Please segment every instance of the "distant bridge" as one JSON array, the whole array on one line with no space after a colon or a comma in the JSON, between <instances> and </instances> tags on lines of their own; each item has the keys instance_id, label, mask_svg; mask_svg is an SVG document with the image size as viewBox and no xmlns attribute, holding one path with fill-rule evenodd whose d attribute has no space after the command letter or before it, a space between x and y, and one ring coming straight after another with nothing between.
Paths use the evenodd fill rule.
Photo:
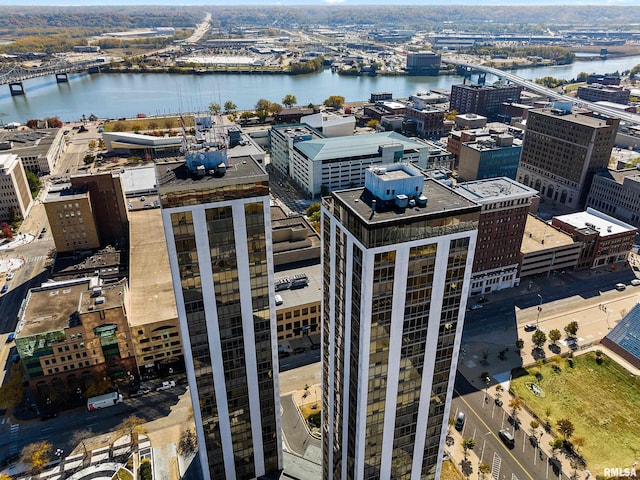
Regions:
<instances>
[{"instance_id":1,"label":"distant bridge","mask_svg":"<svg viewBox=\"0 0 640 480\"><path fill-rule=\"evenodd\" d=\"M454 60L447 59L442 62L453 64L471 71L483 72L491 74L502 80L507 80L514 84L519 85L528 90L545 96L554 100L571 102L589 109L593 111L610 117L619 118L628 125L640 125L640 115L615 109L561 94L553 90L508 72L483 65L471 64Z\"/></svg>"},{"instance_id":2,"label":"distant bridge","mask_svg":"<svg viewBox=\"0 0 640 480\"><path fill-rule=\"evenodd\" d=\"M65 60L61 60L55 63L33 68L25 68L18 64L3 65L0 69L0 85L9 85L10 89L12 95L21 95L25 93L24 87L22 81L42 76L54 74L58 83L68 82L68 74L87 70L91 73L95 72L99 72L100 65L104 65L104 62L93 59L77 62L69 62Z\"/></svg>"}]
</instances>

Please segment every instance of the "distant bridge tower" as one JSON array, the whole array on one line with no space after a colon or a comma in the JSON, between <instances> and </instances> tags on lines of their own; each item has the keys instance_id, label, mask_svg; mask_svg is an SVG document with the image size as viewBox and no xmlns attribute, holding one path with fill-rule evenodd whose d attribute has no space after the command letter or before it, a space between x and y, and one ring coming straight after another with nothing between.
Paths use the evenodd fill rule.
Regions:
<instances>
[{"instance_id":1,"label":"distant bridge tower","mask_svg":"<svg viewBox=\"0 0 640 480\"><path fill-rule=\"evenodd\" d=\"M25 90L22 82L18 81L19 82L13 82L9 83L10 92L12 96L24 95L25 94Z\"/></svg>"},{"instance_id":2,"label":"distant bridge tower","mask_svg":"<svg viewBox=\"0 0 640 480\"><path fill-rule=\"evenodd\" d=\"M66 83L69 81L68 76L69 75L65 72L63 73L57 73L55 74L57 83Z\"/></svg>"}]
</instances>

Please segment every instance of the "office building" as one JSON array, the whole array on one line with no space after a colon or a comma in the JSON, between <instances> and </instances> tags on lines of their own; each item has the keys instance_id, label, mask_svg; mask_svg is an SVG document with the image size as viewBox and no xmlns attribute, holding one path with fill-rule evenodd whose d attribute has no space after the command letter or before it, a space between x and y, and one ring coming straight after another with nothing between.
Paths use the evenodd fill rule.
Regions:
<instances>
[{"instance_id":1,"label":"office building","mask_svg":"<svg viewBox=\"0 0 640 480\"><path fill-rule=\"evenodd\" d=\"M577 93L579 99L592 102L604 101L622 104L628 104L630 96L630 91L619 86L612 85L610 86L605 86L598 84L591 84L593 85L581 86L579 87Z\"/></svg>"},{"instance_id":2,"label":"office building","mask_svg":"<svg viewBox=\"0 0 640 480\"><path fill-rule=\"evenodd\" d=\"M511 135L504 133L477 137L475 142L462 143L458 160L458 173L460 178L467 181L486 179L497 177L507 177L515 180L517 172L522 146L522 142Z\"/></svg>"},{"instance_id":3,"label":"office building","mask_svg":"<svg viewBox=\"0 0 640 480\"><path fill-rule=\"evenodd\" d=\"M271 148L270 165L281 177L288 177L293 170L293 150L295 145L299 142L308 140L326 138L323 134L308 125L302 124L296 125L274 126L269 131Z\"/></svg>"},{"instance_id":4,"label":"office building","mask_svg":"<svg viewBox=\"0 0 640 480\"><path fill-rule=\"evenodd\" d=\"M65 140L67 137L63 135L63 130L59 128L42 128L35 130L0 130L0 150L16 154L19 158L25 170L41 175L44 174L50 174L65 149Z\"/></svg>"},{"instance_id":5,"label":"office building","mask_svg":"<svg viewBox=\"0 0 640 480\"><path fill-rule=\"evenodd\" d=\"M537 191L506 177L458 183L455 190L460 194L482 206L478 229L478 241L476 245L471 281L470 294L483 294L517 286L519 282L519 252L529 211L537 207Z\"/></svg>"},{"instance_id":6,"label":"office building","mask_svg":"<svg viewBox=\"0 0 640 480\"><path fill-rule=\"evenodd\" d=\"M62 282L46 283L29 291L24 304L19 313L16 334L16 347L25 376L38 400L54 404L56 409L82 404L82 393L90 388L99 389L103 379L125 378L137 369L127 318L126 305L128 294L126 281L107 286L99 286L97 279L83 278Z\"/></svg>"},{"instance_id":7,"label":"office building","mask_svg":"<svg viewBox=\"0 0 640 480\"><path fill-rule=\"evenodd\" d=\"M499 85L495 86L468 84L452 85L450 103L450 110L455 110L458 114L473 113L487 117L491 121L498 119L500 105L504 102L519 102L522 87L513 85Z\"/></svg>"},{"instance_id":8,"label":"office building","mask_svg":"<svg viewBox=\"0 0 640 480\"><path fill-rule=\"evenodd\" d=\"M608 119L604 120L568 112L560 108L530 109L517 176L518 181L539 191L542 198L576 210L585 203L594 174L607 168L620 119Z\"/></svg>"},{"instance_id":9,"label":"office building","mask_svg":"<svg viewBox=\"0 0 640 480\"><path fill-rule=\"evenodd\" d=\"M20 218L24 219L29 212L33 201L31 193L24 169L17 155L13 154L0 154L0 221L5 221L9 222Z\"/></svg>"},{"instance_id":10,"label":"office building","mask_svg":"<svg viewBox=\"0 0 640 480\"><path fill-rule=\"evenodd\" d=\"M44 204L45 210L57 252L62 253L95 249L101 246L91 202L91 193L85 188L73 188L69 183L60 185L52 185L48 192Z\"/></svg>"},{"instance_id":11,"label":"office building","mask_svg":"<svg viewBox=\"0 0 640 480\"><path fill-rule=\"evenodd\" d=\"M445 113L442 109L429 105L425 105L423 106L408 106L404 115L405 119L411 121L415 124L415 134L423 138L436 137L441 137L444 131L444 117Z\"/></svg>"},{"instance_id":12,"label":"office building","mask_svg":"<svg viewBox=\"0 0 640 480\"><path fill-rule=\"evenodd\" d=\"M282 470L282 459L278 375L277 340L274 299L269 293L274 291L271 229L269 213L269 190L268 175L252 157L239 157L228 163L225 149L187 153L186 162L158 164L156 174L184 353L199 447L199 456L205 480L215 479L242 480L255 479Z\"/></svg>"},{"instance_id":13,"label":"office building","mask_svg":"<svg viewBox=\"0 0 640 480\"><path fill-rule=\"evenodd\" d=\"M575 241L581 242L583 246L576 269L585 269L611 265L621 262L626 262L629 253L633 245L638 229L592 208L588 208L584 211L552 217L552 225L571 235Z\"/></svg>"},{"instance_id":14,"label":"office building","mask_svg":"<svg viewBox=\"0 0 640 480\"><path fill-rule=\"evenodd\" d=\"M460 114L456 115L455 120L455 124L456 128L461 130L468 129L476 129L485 127L487 123L487 118L483 116L472 113L468 113L464 114Z\"/></svg>"},{"instance_id":15,"label":"office building","mask_svg":"<svg viewBox=\"0 0 640 480\"><path fill-rule=\"evenodd\" d=\"M640 170L634 168L618 171L608 170L594 177L586 202L586 207L592 207L640 229Z\"/></svg>"},{"instance_id":16,"label":"office building","mask_svg":"<svg viewBox=\"0 0 640 480\"><path fill-rule=\"evenodd\" d=\"M407 53L406 66L406 70L409 75L421 76L424 75L437 76L439 73L441 61L441 55L433 52L422 51L420 52L411 52Z\"/></svg>"},{"instance_id":17,"label":"office building","mask_svg":"<svg viewBox=\"0 0 640 480\"><path fill-rule=\"evenodd\" d=\"M444 447L476 238L480 206L404 164L367 168L364 187L334 192L322 204L323 266L323 400L322 404L323 476L325 480L347 479L438 478Z\"/></svg>"}]
</instances>

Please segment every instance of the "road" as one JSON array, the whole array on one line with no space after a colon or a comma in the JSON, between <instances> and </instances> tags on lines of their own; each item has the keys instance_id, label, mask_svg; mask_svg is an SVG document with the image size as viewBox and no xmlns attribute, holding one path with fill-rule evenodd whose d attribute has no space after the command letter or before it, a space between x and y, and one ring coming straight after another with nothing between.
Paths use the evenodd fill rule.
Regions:
<instances>
[{"instance_id":1,"label":"road","mask_svg":"<svg viewBox=\"0 0 640 480\"><path fill-rule=\"evenodd\" d=\"M462 66L492 74L500 78L522 86L528 90L535 92L556 100L582 104L585 107L595 112L615 118L619 118L624 121L629 125L636 125L640 124L640 115L614 109L591 102L586 101L573 97L561 94L555 91L513 74L505 71L483 65L473 64L452 59L442 60L447 63Z\"/></svg>"},{"instance_id":2,"label":"road","mask_svg":"<svg viewBox=\"0 0 640 480\"><path fill-rule=\"evenodd\" d=\"M485 391L479 391L466 380L461 374L457 374L452 409L453 417L460 411L464 412L466 417L464 427L461 433L463 438L473 438L476 443L474 450L482 462L489 464L492 468L492 476L497 479L526 480L568 479L567 473L554 470L553 464L544 453L537 448L537 443L530 440L530 429L528 425L521 425L514 430L514 426L509 422L509 413L495 404L493 397L488 397L485 402ZM508 430L514 435L515 445L513 449L509 449L498 437L498 432L501 428ZM473 470L478 472L478 465L472 465Z\"/></svg>"},{"instance_id":3,"label":"road","mask_svg":"<svg viewBox=\"0 0 640 480\"><path fill-rule=\"evenodd\" d=\"M66 452L70 452L77 446L70 443L70 439L76 430L89 429L97 436L111 432L125 418L134 415L148 421L159 419L168 416L181 395L185 393L187 387L179 386L172 389L158 392L153 391L146 395L140 397L125 399L124 403L98 411L92 412L87 411L85 407L81 407L63 412L57 417L44 421L37 419L12 424L6 416L0 418L0 459L14 452L18 452L25 446L40 440L46 440L52 443L53 449L61 448Z\"/></svg>"}]
</instances>

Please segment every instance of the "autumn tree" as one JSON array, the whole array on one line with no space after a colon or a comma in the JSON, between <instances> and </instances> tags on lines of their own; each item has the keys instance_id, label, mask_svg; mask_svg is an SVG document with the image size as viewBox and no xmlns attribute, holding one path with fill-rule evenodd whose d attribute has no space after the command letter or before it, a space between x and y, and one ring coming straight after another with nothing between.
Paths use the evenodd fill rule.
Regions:
<instances>
[{"instance_id":1,"label":"autumn tree","mask_svg":"<svg viewBox=\"0 0 640 480\"><path fill-rule=\"evenodd\" d=\"M378 126L380 122L376 119L370 119L365 125L367 128L376 129Z\"/></svg>"},{"instance_id":2,"label":"autumn tree","mask_svg":"<svg viewBox=\"0 0 640 480\"><path fill-rule=\"evenodd\" d=\"M509 405L509 406L512 410L512 414L511 416L515 419L517 416L518 411L522 409L523 405L523 403L521 399L517 397L515 397L510 400Z\"/></svg>"},{"instance_id":3,"label":"autumn tree","mask_svg":"<svg viewBox=\"0 0 640 480\"><path fill-rule=\"evenodd\" d=\"M5 384L0 387L0 404L6 407L9 411L13 410L15 406L19 404L23 397L24 389L22 375L22 369L18 363L12 363L8 379Z\"/></svg>"},{"instance_id":4,"label":"autumn tree","mask_svg":"<svg viewBox=\"0 0 640 480\"><path fill-rule=\"evenodd\" d=\"M568 419L564 418L557 420L557 424L559 432L563 435L564 439L568 441L573 434L575 430L573 423Z\"/></svg>"},{"instance_id":5,"label":"autumn tree","mask_svg":"<svg viewBox=\"0 0 640 480\"><path fill-rule=\"evenodd\" d=\"M21 450L20 462L30 465L32 473L38 473L42 471L51 460L50 453L51 455L52 445L47 441L39 441L26 446Z\"/></svg>"},{"instance_id":6,"label":"autumn tree","mask_svg":"<svg viewBox=\"0 0 640 480\"><path fill-rule=\"evenodd\" d=\"M324 106L333 108L338 109L342 107L344 105L345 99L343 96L329 96L328 98L324 100L323 105L324 103Z\"/></svg>"},{"instance_id":7,"label":"autumn tree","mask_svg":"<svg viewBox=\"0 0 640 480\"><path fill-rule=\"evenodd\" d=\"M46 121L47 128L62 128L63 124L63 123L57 116L55 117L51 117L45 118L45 123Z\"/></svg>"},{"instance_id":8,"label":"autumn tree","mask_svg":"<svg viewBox=\"0 0 640 480\"><path fill-rule=\"evenodd\" d=\"M482 476L481 478L485 479L485 476L491 473L491 468L489 464L485 462L481 462L479 466L479 472Z\"/></svg>"},{"instance_id":9,"label":"autumn tree","mask_svg":"<svg viewBox=\"0 0 640 480\"><path fill-rule=\"evenodd\" d=\"M13 230L12 230L10 225L6 222L2 222L0 229L4 238L11 239L13 238Z\"/></svg>"},{"instance_id":10,"label":"autumn tree","mask_svg":"<svg viewBox=\"0 0 640 480\"><path fill-rule=\"evenodd\" d=\"M29 119L26 124L27 127L31 129L37 129L39 121L36 119Z\"/></svg>"},{"instance_id":11,"label":"autumn tree","mask_svg":"<svg viewBox=\"0 0 640 480\"><path fill-rule=\"evenodd\" d=\"M282 104L289 108L293 107L292 106L297 104L297 99L295 95L291 94L287 94L283 97L282 102Z\"/></svg>"},{"instance_id":12,"label":"autumn tree","mask_svg":"<svg viewBox=\"0 0 640 480\"><path fill-rule=\"evenodd\" d=\"M447 120L455 120L455 119L458 114L457 110L453 109L446 114L445 114L444 118Z\"/></svg>"},{"instance_id":13,"label":"autumn tree","mask_svg":"<svg viewBox=\"0 0 640 480\"><path fill-rule=\"evenodd\" d=\"M83 394L85 398L88 398L104 394L111 385L110 381L107 379L98 377L94 377L86 386L86 389Z\"/></svg>"}]
</instances>

